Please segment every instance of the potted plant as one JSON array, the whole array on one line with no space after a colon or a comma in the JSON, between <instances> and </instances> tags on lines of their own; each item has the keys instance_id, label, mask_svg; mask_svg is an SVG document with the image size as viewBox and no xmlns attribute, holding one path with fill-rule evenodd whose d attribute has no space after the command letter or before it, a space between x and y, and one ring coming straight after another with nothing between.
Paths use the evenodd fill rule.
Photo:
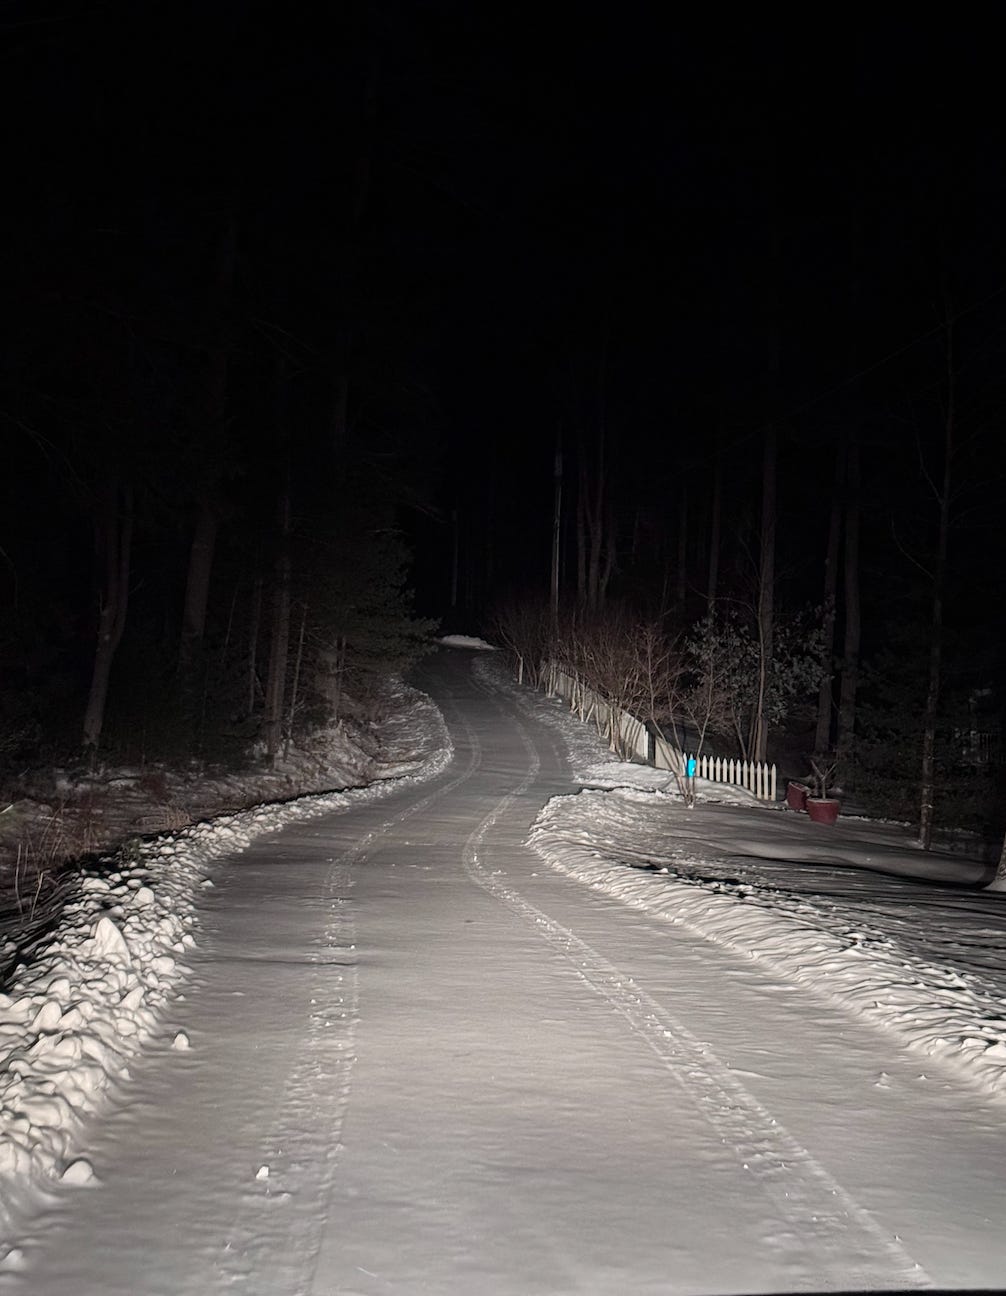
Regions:
<instances>
[{"instance_id":1,"label":"potted plant","mask_svg":"<svg viewBox=\"0 0 1006 1296\"><path fill-rule=\"evenodd\" d=\"M812 760L811 765L813 772L813 794L807 797L805 807L809 818L815 822L834 825L838 817L840 808L839 800L829 794L836 767L835 761L828 765Z\"/></svg>"}]
</instances>

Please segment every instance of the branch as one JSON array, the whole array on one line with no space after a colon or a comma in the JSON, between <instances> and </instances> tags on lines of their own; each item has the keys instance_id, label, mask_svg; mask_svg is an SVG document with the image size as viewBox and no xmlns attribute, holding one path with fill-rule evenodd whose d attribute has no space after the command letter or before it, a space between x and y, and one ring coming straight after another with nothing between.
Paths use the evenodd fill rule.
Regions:
<instances>
[{"instance_id":1,"label":"branch","mask_svg":"<svg viewBox=\"0 0 1006 1296\"><path fill-rule=\"evenodd\" d=\"M926 568L912 555L905 548L901 543L896 530L896 525L893 518L891 523L892 535L896 545L903 556L921 571L930 580L934 580L934 573Z\"/></svg>"},{"instance_id":2,"label":"branch","mask_svg":"<svg viewBox=\"0 0 1006 1296\"><path fill-rule=\"evenodd\" d=\"M919 461L920 471L924 479L929 486L933 494L936 503L942 507L942 497L929 473L922 451L920 438L916 426L916 445Z\"/></svg>"}]
</instances>

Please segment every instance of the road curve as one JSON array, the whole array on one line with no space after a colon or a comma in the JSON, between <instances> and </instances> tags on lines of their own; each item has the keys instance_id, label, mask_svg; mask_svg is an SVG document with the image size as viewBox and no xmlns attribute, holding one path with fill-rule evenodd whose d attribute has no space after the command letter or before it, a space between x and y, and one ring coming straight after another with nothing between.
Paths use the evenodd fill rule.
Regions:
<instances>
[{"instance_id":1,"label":"road curve","mask_svg":"<svg viewBox=\"0 0 1006 1296\"><path fill-rule=\"evenodd\" d=\"M340 815L283 830L222 865L201 911L200 949L163 1041L143 1059L89 1151L100 1181L86 1189L61 1189L24 1238L25 1270L0 1277L1 1288L55 1296L375 1293L706 1293L996 1285L1006 1268L1003 1112L931 1075L886 1036L793 988L768 982L756 966L551 873L523 841L544 800L573 788L557 736L471 674L468 653L440 652L418 681L441 705L455 746L455 761L434 780ZM186 1053L169 1049L177 1029L192 1041Z\"/></svg>"}]
</instances>

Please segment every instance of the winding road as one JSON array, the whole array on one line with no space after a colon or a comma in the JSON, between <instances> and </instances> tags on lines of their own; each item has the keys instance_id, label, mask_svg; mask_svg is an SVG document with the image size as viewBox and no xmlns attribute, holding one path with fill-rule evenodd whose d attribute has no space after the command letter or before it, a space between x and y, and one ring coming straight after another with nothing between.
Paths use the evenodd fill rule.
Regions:
<instances>
[{"instance_id":1,"label":"winding road","mask_svg":"<svg viewBox=\"0 0 1006 1296\"><path fill-rule=\"evenodd\" d=\"M333 1293L725 1293L1000 1285L1006 1269L1006 1110L925 1069L890 1037L729 953L551 872L523 841L546 798L574 790L557 735L471 673L469 653L442 651L417 681L441 706L455 746L455 761L435 779L333 817L290 826L221 865L204 902L193 972L160 1044L145 1055L89 1149L99 1183L60 1191L31 1227L23 1273L4 1275L1 1288L48 1296L218 1296L321 1296ZM171 1049L179 1030L192 1047Z\"/></svg>"}]
</instances>

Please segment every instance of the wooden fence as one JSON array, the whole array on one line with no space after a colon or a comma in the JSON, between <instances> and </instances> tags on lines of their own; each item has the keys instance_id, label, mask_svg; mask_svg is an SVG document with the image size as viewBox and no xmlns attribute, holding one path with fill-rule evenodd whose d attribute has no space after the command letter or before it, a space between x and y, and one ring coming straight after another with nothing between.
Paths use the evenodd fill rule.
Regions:
<instances>
[{"instance_id":1,"label":"wooden fence","mask_svg":"<svg viewBox=\"0 0 1006 1296\"><path fill-rule=\"evenodd\" d=\"M562 697L582 722L594 724L598 733L618 755L670 771L681 778L685 776L691 756L665 738L650 731L645 722L613 704L571 671L556 663L546 663L540 674L542 686L549 695ZM696 758L695 776L711 782L733 785L745 789L757 799L775 801L777 796L777 770L775 764L701 755Z\"/></svg>"}]
</instances>

